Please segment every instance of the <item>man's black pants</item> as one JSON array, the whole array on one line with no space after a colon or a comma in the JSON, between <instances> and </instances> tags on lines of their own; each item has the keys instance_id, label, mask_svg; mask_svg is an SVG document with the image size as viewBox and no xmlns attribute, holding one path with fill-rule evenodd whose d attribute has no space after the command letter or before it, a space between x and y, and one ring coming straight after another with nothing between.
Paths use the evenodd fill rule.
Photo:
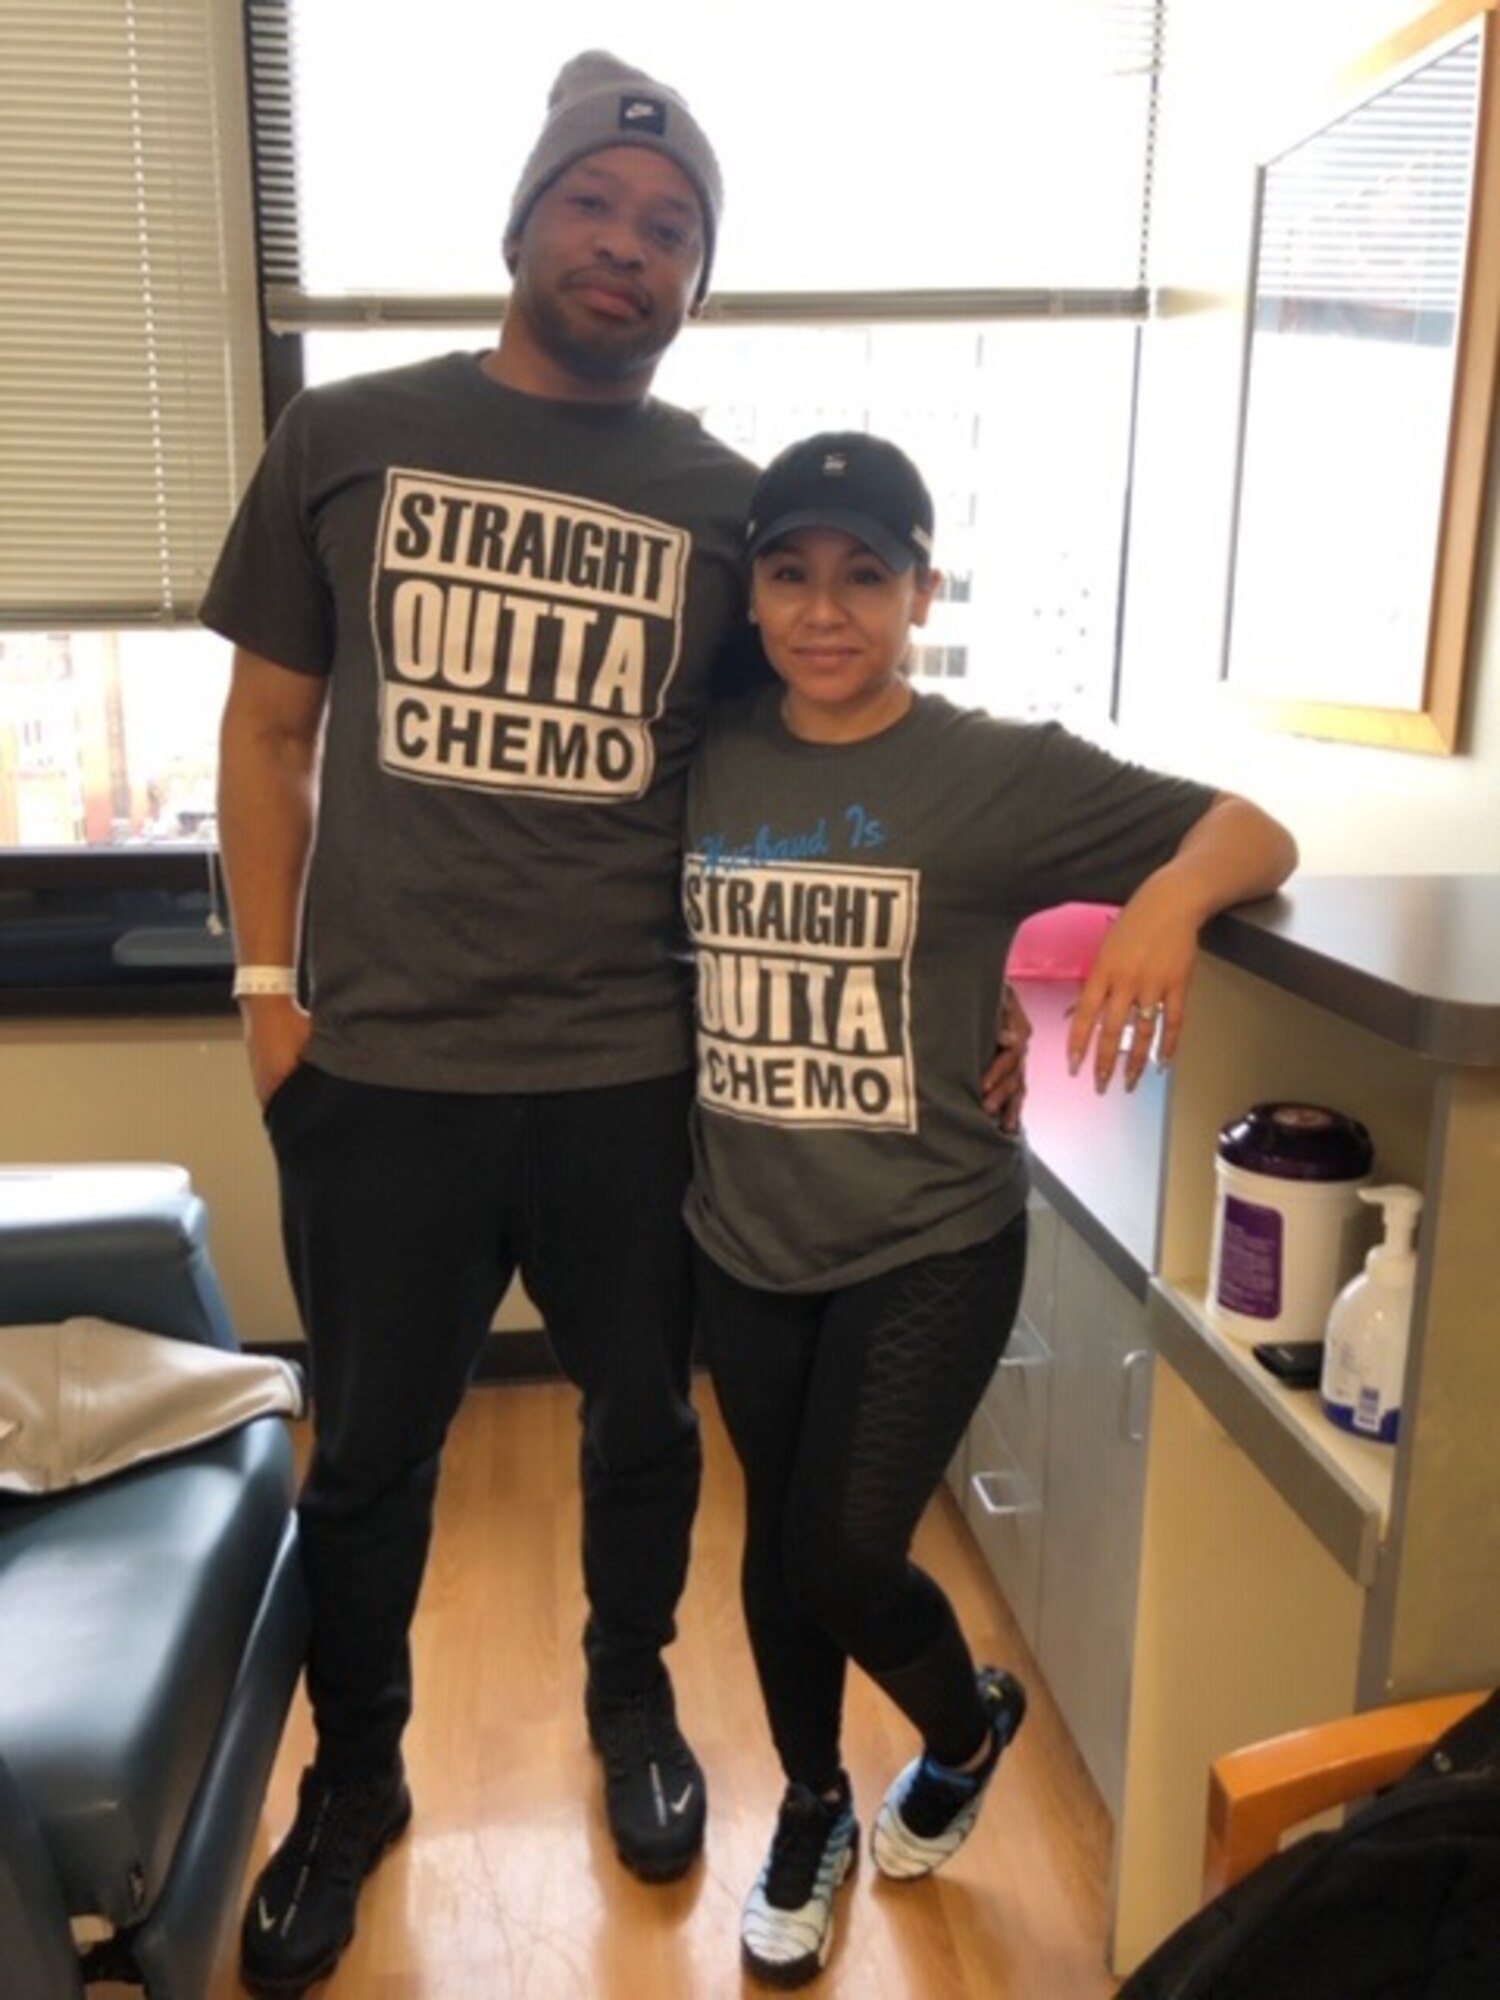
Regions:
<instances>
[{"instance_id":1,"label":"man's black pants","mask_svg":"<svg viewBox=\"0 0 1500 2000\"><path fill-rule=\"evenodd\" d=\"M399 1090L348 1082L304 1063L273 1096L265 1115L279 1164L287 1263L309 1341L316 1441L298 1512L313 1613L308 1679L323 1766L340 1779L368 1774L391 1763L413 1704L408 1636L428 1551L441 1448L505 1289L518 1270L538 1307L562 1370L582 1392L583 1566L589 1610L584 1639L592 1687L603 1693L639 1692L656 1678L684 1582L701 1470L701 1444L689 1386L692 1323L689 1256L680 1210L688 1172L689 1074L572 1094L486 1096ZM474 1578L474 1589L504 1589L504 1579Z\"/></svg>"}]
</instances>

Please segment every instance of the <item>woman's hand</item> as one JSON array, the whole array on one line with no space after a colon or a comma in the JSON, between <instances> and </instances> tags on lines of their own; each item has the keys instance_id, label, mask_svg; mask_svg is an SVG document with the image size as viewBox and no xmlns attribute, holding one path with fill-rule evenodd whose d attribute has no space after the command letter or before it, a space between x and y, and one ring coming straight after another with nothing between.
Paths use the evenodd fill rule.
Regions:
<instances>
[{"instance_id":1,"label":"woman's hand","mask_svg":"<svg viewBox=\"0 0 1500 2000\"><path fill-rule=\"evenodd\" d=\"M981 1078L981 1100L987 1113L997 1121L1000 1131L1013 1135L1019 1132L1026 1093L1027 1049L1034 1027L1012 984L1006 981L997 1020L995 1053Z\"/></svg>"},{"instance_id":2,"label":"woman's hand","mask_svg":"<svg viewBox=\"0 0 1500 2000\"><path fill-rule=\"evenodd\" d=\"M1188 990L1198 951L1198 925L1165 871L1149 878L1125 906L1104 937L1071 1016L1067 1045L1069 1071L1075 1075L1083 1066L1092 1040L1094 1084L1100 1093L1108 1088L1122 1054L1125 1089L1134 1090L1155 1048L1157 1063L1164 1067L1174 1056L1184 1019Z\"/></svg>"},{"instance_id":3,"label":"woman's hand","mask_svg":"<svg viewBox=\"0 0 1500 2000\"><path fill-rule=\"evenodd\" d=\"M1096 1090L1107 1090L1128 1031L1124 1070L1126 1090L1134 1089L1155 1046L1161 1067L1174 1057L1183 1022L1188 988L1197 956L1199 930L1211 916L1241 901L1273 893L1294 869L1299 853L1290 831L1247 799L1221 791L1181 841L1174 857L1145 880L1106 934L1074 1009L1067 1044L1069 1071L1078 1073L1094 1040L1093 1065Z\"/></svg>"}]
</instances>

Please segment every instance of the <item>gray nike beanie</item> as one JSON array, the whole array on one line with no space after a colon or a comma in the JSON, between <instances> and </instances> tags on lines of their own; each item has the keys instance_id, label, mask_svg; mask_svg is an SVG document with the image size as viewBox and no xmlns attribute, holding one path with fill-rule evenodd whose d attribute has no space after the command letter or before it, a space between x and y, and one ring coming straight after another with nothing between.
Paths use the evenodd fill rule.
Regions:
<instances>
[{"instance_id":1,"label":"gray nike beanie","mask_svg":"<svg viewBox=\"0 0 1500 2000\"><path fill-rule=\"evenodd\" d=\"M513 198L505 232L507 246L519 235L529 211L546 187L576 161L594 152L621 145L641 145L665 155L685 173L698 195L704 223L704 260L695 302L700 304L707 292L723 198L721 171L708 140L679 94L607 52L594 50L576 56L561 68L548 97L548 115L540 136L524 166Z\"/></svg>"}]
</instances>

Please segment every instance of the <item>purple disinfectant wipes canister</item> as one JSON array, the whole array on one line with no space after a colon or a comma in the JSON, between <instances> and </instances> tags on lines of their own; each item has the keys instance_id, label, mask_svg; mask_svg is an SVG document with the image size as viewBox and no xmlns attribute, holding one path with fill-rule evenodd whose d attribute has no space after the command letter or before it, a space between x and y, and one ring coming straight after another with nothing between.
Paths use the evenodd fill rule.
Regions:
<instances>
[{"instance_id":1,"label":"purple disinfectant wipes canister","mask_svg":"<svg viewBox=\"0 0 1500 2000\"><path fill-rule=\"evenodd\" d=\"M1370 1178L1374 1151L1367 1129L1355 1119L1324 1107L1300 1103L1262 1103L1225 1125L1219 1134L1216 1163L1217 1186L1207 1305L1210 1321L1218 1330L1244 1342L1321 1339L1330 1306L1343 1284L1358 1268L1366 1223L1357 1190Z\"/></svg>"}]
</instances>

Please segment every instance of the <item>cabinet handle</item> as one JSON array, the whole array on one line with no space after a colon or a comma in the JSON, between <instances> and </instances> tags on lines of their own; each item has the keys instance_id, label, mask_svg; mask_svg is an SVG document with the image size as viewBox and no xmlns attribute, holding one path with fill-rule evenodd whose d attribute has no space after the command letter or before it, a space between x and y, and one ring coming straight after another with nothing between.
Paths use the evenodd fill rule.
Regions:
<instances>
[{"instance_id":1,"label":"cabinet handle","mask_svg":"<svg viewBox=\"0 0 1500 2000\"><path fill-rule=\"evenodd\" d=\"M992 1472L981 1472L971 1475L970 1483L976 1497L987 1516L994 1518L1014 1516L1036 1510L1036 1503L1025 1483L1014 1475ZM1004 1500L996 1499L992 1490L996 1489L1014 1492L1015 1498Z\"/></svg>"},{"instance_id":2,"label":"cabinet handle","mask_svg":"<svg viewBox=\"0 0 1500 2000\"><path fill-rule=\"evenodd\" d=\"M1008 1344L998 1363L1000 1370L1013 1370L1044 1366L1051 1360L1051 1353L1042 1336L1023 1311L1018 1315Z\"/></svg>"},{"instance_id":3,"label":"cabinet handle","mask_svg":"<svg viewBox=\"0 0 1500 2000\"><path fill-rule=\"evenodd\" d=\"M1150 1362L1152 1350L1146 1348L1131 1350L1121 1361L1121 1376L1120 1429L1122 1437L1129 1443L1138 1444L1145 1442L1146 1432L1144 1410L1138 1419L1135 1413L1138 1402L1144 1399L1137 1394L1136 1384L1143 1379L1149 1385L1149 1374L1142 1375L1142 1366Z\"/></svg>"}]
</instances>

